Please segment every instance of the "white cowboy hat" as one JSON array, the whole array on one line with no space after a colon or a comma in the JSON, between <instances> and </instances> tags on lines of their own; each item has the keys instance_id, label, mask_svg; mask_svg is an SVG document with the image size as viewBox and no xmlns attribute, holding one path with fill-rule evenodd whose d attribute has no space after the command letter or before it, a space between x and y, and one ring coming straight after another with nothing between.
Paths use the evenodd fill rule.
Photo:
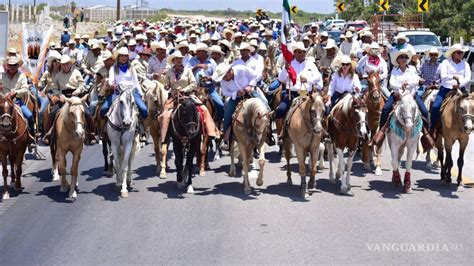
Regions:
<instances>
[{"instance_id":1,"label":"white cowboy hat","mask_svg":"<svg viewBox=\"0 0 474 266\"><path fill-rule=\"evenodd\" d=\"M9 65L17 65L21 66L23 63L23 62L19 57L15 56L9 56L8 58L7 56L6 63Z\"/></svg>"},{"instance_id":2,"label":"white cowboy hat","mask_svg":"<svg viewBox=\"0 0 474 266\"><path fill-rule=\"evenodd\" d=\"M376 42L372 42L366 49L366 53L367 51L369 54L370 50L375 50L375 49L379 51L377 52L381 53L383 50L383 48L379 46L380 45Z\"/></svg>"},{"instance_id":3,"label":"white cowboy hat","mask_svg":"<svg viewBox=\"0 0 474 266\"><path fill-rule=\"evenodd\" d=\"M306 52L307 49L305 47L303 42L295 42L297 43L292 43L291 50L292 48L292 53L294 54L296 50L301 50Z\"/></svg>"},{"instance_id":4,"label":"white cowboy hat","mask_svg":"<svg viewBox=\"0 0 474 266\"><path fill-rule=\"evenodd\" d=\"M224 39L224 40L219 41L219 44L222 44L226 46L229 50L233 50L232 49L230 42Z\"/></svg>"},{"instance_id":5,"label":"white cowboy hat","mask_svg":"<svg viewBox=\"0 0 474 266\"><path fill-rule=\"evenodd\" d=\"M184 47L189 48L189 45L187 41L185 40L186 41L182 41L176 45L175 49L179 50L179 49Z\"/></svg>"},{"instance_id":6,"label":"white cowboy hat","mask_svg":"<svg viewBox=\"0 0 474 266\"><path fill-rule=\"evenodd\" d=\"M113 32L113 30L114 29L111 28L107 29L107 32Z\"/></svg>"},{"instance_id":7,"label":"white cowboy hat","mask_svg":"<svg viewBox=\"0 0 474 266\"><path fill-rule=\"evenodd\" d=\"M136 40L134 39L130 39L130 40L127 45L129 46L133 46L137 45Z\"/></svg>"},{"instance_id":8,"label":"white cowboy hat","mask_svg":"<svg viewBox=\"0 0 474 266\"><path fill-rule=\"evenodd\" d=\"M196 50L196 45L194 44L190 44L189 47L189 51L194 52L195 54Z\"/></svg>"},{"instance_id":9,"label":"white cowboy hat","mask_svg":"<svg viewBox=\"0 0 474 266\"><path fill-rule=\"evenodd\" d=\"M360 36L363 37L369 37L374 38L374 34L373 36L372 32L368 31L366 31Z\"/></svg>"},{"instance_id":10,"label":"white cowboy hat","mask_svg":"<svg viewBox=\"0 0 474 266\"><path fill-rule=\"evenodd\" d=\"M263 34L261 35L265 37L266 36L273 36L273 32L270 30L265 30Z\"/></svg>"},{"instance_id":11,"label":"white cowboy hat","mask_svg":"<svg viewBox=\"0 0 474 266\"><path fill-rule=\"evenodd\" d=\"M233 37L233 39L241 37L244 37L242 33L239 31L240 32L236 32Z\"/></svg>"},{"instance_id":12,"label":"white cowboy hat","mask_svg":"<svg viewBox=\"0 0 474 266\"><path fill-rule=\"evenodd\" d=\"M395 38L395 42L399 42L397 41L401 39L405 40L405 42L409 42L409 38L404 34L403 33L399 33Z\"/></svg>"},{"instance_id":13,"label":"white cowboy hat","mask_svg":"<svg viewBox=\"0 0 474 266\"><path fill-rule=\"evenodd\" d=\"M259 46L259 45L256 39L251 39L249 43L251 45L257 49Z\"/></svg>"},{"instance_id":14,"label":"white cowboy hat","mask_svg":"<svg viewBox=\"0 0 474 266\"><path fill-rule=\"evenodd\" d=\"M121 47L118 51L118 55L125 55L129 56L129 54L130 56L129 51L127 47Z\"/></svg>"},{"instance_id":15,"label":"white cowboy hat","mask_svg":"<svg viewBox=\"0 0 474 266\"><path fill-rule=\"evenodd\" d=\"M146 40L146 36L142 34L137 34L135 38L135 40Z\"/></svg>"},{"instance_id":16,"label":"white cowboy hat","mask_svg":"<svg viewBox=\"0 0 474 266\"><path fill-rule=\"evenodd\" d=\"M202 51L210 52L209 51L209 49L207 45L203 43L200 43L196 44L196 52L201 50Z\"/></svg>"},{"instance_id":17,"label":"white cowboy hat","mask_svg":"<svg viewBox=\"0 0 474 266\"><path fill-rule=\"evenodd\" d=\"M77 33L74 37L74 39L81 39L80 35L78 34Z\"/></svg>"},{"instance_id":18,"label":"white cowboy hat","mask_svg":"<svg viewBox=\"0 0 474 266\"><path fill-rule=\"evenodd\" d=\"M222 51L220 46L218 45L214 45L209 48L210 53L218 53L222 55L224 55L224 53Z\"/></svg>"},{"instance_id":19,"label":"white cowboy hat","mask_svg":"<svg viewBox=\"0 0 474 266\"><path fill-rule=\"evenodd\" d=\"M67 55L65 54L61 56L60 63L61 64L73 63L76 61Z\"/></svg>"},{"instance_id":20,"label":"white cowboy hat","mask_svg":"<svg viewBox=\"0 0 474 266\"><path fill-rule=\"evenodd\" d=\"M428 50L427 50L425 54L429 56L429 54L437 54L437 58L441 57L440 56L440 53L438 49L436 47L432 47Z\"/></svg>"},{"instance_id":21,"label":"white cowboy hat","mask_svg":"<svg viewBox=\"0 0 474 266\"><path fill-rule=\"evenodd\" d=\"M250 34L250 36L248 36L249 41L250 40L254 40L252 39L258 40L259 38L258 34L254 32L255 33Z\"/></svg>"},{"instance_id":22,"label":"white cowboy hat","mask_svg":"<svg viewBox=\"0 0 474 266\"><path fill-rule=\"evenodd\" d=\"M320 33L320 36L323 37L329 37L329 35L327 31L324 31Z\"/></svg>"},{"instance_id":23,"label":"white cowboy hat","mask_svg":"<svg viewBox=\"0 0 474 266\"><path fill-rule=\"evenodd\" d=\"M90 36L88 34L84 34L82 37L82 39L90 39Z\"/></svg>"},{"instance_id":24,"label":"white cowboy hat","mask_svg":"<svg viewBox=\"0 0 474 266\"><path fill-rule=\"evenodd\" d=\"M335 40L331 39L328 39L326 46L323 48L327 50L329 49L336 48L334 49L338 50L338 48L336 44Z\"/></svg>"},{"instance_id":25,"label":"white cowboy hat","mask_svg":"<svg viewBox=\"0 0 474 266\"><path fill-rule=\"evenodd\" d=\"M446 51L445 56L447 58L451 58L453 52L454 53L456 51L460 51L464 52L468 51L468 48L461 45L462 44L456 43L458 44L454 44Z\"/></svg>"},{"instance_id":26,"label":"white cowboy hat","mask_svg":"<svg viewBox=\"0 0 474 266\"><path fill-rule=\"evenodd\" d=\"M400 50L395 52L393 56L391 57L391 61L394 66L398 66L399 65L397 61L398 57L402 55L407 55L409 59L409 61L412 56L411 52L407 49L402 49Z\"/></svg>"},{"instance_id":27,"label":"white cowboy hat","mask_svg":"<svg viewBox=\"0 0 474 266\"><path fill-rule=\"evenodd\" d=\"M103 61L107 60L111 58L113 58L113 54L108 50L106 50L102 52L101 55L101 60Z\"/></svg>"},{"instance_id":28,"label":"white cowboy hat","mask_svg":"<svg viewBox=\"0 0 474 266\"><path fill-rule=\"evenodd\" d=\"M343 64L353 63L352 62L351 58L347 55L343 55L341 58L340 62L341 66Z\"/></svg>"},{"instance_id":29,"label":"white cowboy hat","mask_svg":"<svg viewBox=\"0 0 474 266\"><path fill-rule=\"evenodd\" d=\"M248 51L253 52L255 51L255 47L250 44L246 42L242 42L240 47L239 50L250 50Z\"/></svg>"},{"instance_id":30,"label":"white cowboy hat","mask_svg":"<svg viewBox=\"0 0 474 266\"><path fill-rule=\"evenodd\" d=\"M267 51L267 47L265 43L261 42L258 48L260 52L261 51Z\"/></svg>"},{"instance_id":31,"label":"white cowboy hat","mask_svg":"<svg viewBox=\"0 0 474 266\"><path fill-rule=\"evenodd\" d=\"M70 39L67 43L67 45L72 45L70 44L75 45L75 43L73 39Z\"/></svg>"},{"instance_id":32,"label":"white cowboy hat","mask_svg":"<svg viewBox=\"0 0 474 266\"><path fill-rule=\"evenodd\" d=\"M348 40L348 38L353 38L353 35L351 31L347 31L345 35L345 36Z\"/></svg>"},{"instance_id":33,"label":"white cowboy hat","mask_svg":"<svg viewBox=\"0 0 474 266\"><path fill-rule=\"evenodd\" d=\"M176 58L184 58L184 57L181 53L180 51L176 51L172 53L167 59L168 64L172 65L173 64L173 60Z\"/></svg>"},{"instance_id":34,"label":"white cowboy hat","mask_svg":"<svg viewBox=\"0 0 474 266\"><path fill-rule=\"evenodd\" d=\"M222 35L224 37L228 34L226 33L230 33L231 35L231 39L234 37L235 33L229 28L227 28L223 30Z\"/></svg>"},{"instance_id":35,"label":"white cowboy hat","mask_svg":"<svg viewBox=\"0 0 474 266\"><path fill-rule=\"evenodd\" d=\"M101 48L98 42L96 41L94 42L92 42L91 46L91 50L97 49L101 49Z\"/></svg>"},{"instance_id":36,"label":"white cowboy hat","mask_svg":"<svg viewBox=\"0 0 474 266\"><path fill-rule=\"evenodd\" d=\"M222 81L223 78L226 74L231 68L232 66L228 64L224 63L223 64L219 64L214 72L212 76L212 80L213 78L214 82L218 82Z\"/></svg>"},{"instance_id":37,"label":"white cowboy hat","mask_svg":"<svg viewBox=\"0 0 474 266\"><path fill-rule=\"evenodd\" d=\"M155 51L157 50L155 49L162 49L166 50L167 49L166 44L164 41L159 41L161 42L155 41L153 41L150 46L151 46L152 50Z\"/></svg>"}]
</instances>

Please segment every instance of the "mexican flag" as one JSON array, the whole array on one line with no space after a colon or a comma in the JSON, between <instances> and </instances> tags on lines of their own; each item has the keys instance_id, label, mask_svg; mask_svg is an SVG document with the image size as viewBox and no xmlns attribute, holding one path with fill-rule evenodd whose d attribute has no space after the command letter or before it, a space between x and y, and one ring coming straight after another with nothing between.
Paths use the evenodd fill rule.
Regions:
<instances>
[{"instance_id":1,"label":"mexican flag","mask_svg":"<svg viewBox=\"0 0 474 266\"><path fill-rule=\"evenodd\" d=\"M283 0L282 20L281 31L281 50L286 62L290 64L293 59L293 55L291 51L291 40L290 36L289 31L291 27L291 7L288 0ZM287 70L292 84L296 84L296 78L297 76L295 71L291 65Z\"/></svg>"}]
</instances>

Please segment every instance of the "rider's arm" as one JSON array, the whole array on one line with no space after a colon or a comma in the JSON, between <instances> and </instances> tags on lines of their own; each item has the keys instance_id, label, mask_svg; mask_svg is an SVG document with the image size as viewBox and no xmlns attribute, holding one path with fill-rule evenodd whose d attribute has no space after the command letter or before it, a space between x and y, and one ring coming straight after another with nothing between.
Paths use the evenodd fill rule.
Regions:
<instances>
[{"instance_id":1,"label":"rider's arm","mask_svg":"<svg viewBox=\"0 0 474 266\"><path fill-rule=\"evenodd\" d=\"M77 84L74 85L77 85L73 88L80 93L84 93L88 91L86 90L84 80L82 76L78 70L76 68L73 73L74 78ZM73 85L72 83L71 85Z\"/></svg>"},{"instance_id":2,"label":"rider's arm","mask_svg":"<svg viewBox=\"0 0 474 266\"><path fill-rule=\"evenodd\" d=\"M188 81L188 85L181 89L182 92L188 92L192 91L197 88L197 83L194 76L192 72L189 68L185 68L185 72L184 74L186 75L189 82Z\"/></svg>"},{"instance_id":3,"label":"rider's arm","mask_svg":"<svg viewBox=\"0 0 474 266\"><path fill-rule=\"evenodd\" d=\"M22 73L20 73L20 75L14 87L14 91L16 92L19 97L26 95L29 91L29 88L26 76Z\"/></svg>"},{"instance_id":4,"label":"rider's arm","mask_svg":"<svg viewBox=\"0 0 474 266\"><path fill-rule=\"evenodd\" d=\"M466 87L469 83L471 79L471 71L468 63L463 61L460 62L463 62L465 67L464 68L464 74L463 76L459 76L459 83L460 83L459 87L461 88Z\"/></svg>"},{"instance_id":5,"label":"rider's arm","mask_svg":"<svg viewBox=\"0 0 474 266\"><path fill-rule=\"evenodd\" d=\"M329 82L328 92L328 96L332 97L332 96L336 90L337 77L337 73L333 73L331 79L330 84Z\"/></svg>"},{"instance_id":6,"label":"rider's arm","mask_svg":"<svg viewBox=\"0 0 474 266\"><path fill-rule=\"evenodd\" d=\"M394 68L392 71L390 78L389 84L393 92L397 92L401 89L402 85L400 81L398 79L399 75L396 73L398 70L398 68Z\"/></svg>"},{"instance_id":7,"label":"rider's arm","mask_svg":"<svg viewBox=\"0 0 474 266\"><path fill-rule=\"evenodd\" d=\"M380 80L383 80L387 78L388 74L388 69L387 62L383 59L381 59L379 72L379 76Z\"/></svg>"}]
</instances>

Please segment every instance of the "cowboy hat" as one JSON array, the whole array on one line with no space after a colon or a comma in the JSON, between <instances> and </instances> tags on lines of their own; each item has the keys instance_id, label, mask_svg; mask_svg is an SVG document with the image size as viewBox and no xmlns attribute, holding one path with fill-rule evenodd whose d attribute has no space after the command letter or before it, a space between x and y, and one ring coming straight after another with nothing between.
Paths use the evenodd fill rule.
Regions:
<instances>
[{"instance_id":1,"label":"cowboy hat","mask_svg":"<svg viewBox=\"0 0 474 266\"><path fill-rule=\"evenodd\" d=\"M345 35L345 36L348 40L348 38L353 38L353 35L351 31L347 31Z\"/></svg>"},{"instance_id":2,"label":"cowboy hat","mask_svg":"<svg viewBox=\"0 0 474 266\"><path fill-rule=\"evenodd\" d=\"M398 66L400 64L397 61L398 57L402 55L407 55L409 59L413 56L412 55L411 52L407 49L402 49L400 50L395 52L393 57L391 57L391 61L394 66Z\"/></svg>"},{"instance_id":3,"label":"cowboy hat","mask_svg":"<svg viewBox=\"0 0 474 266\"><path fill-rule=\"evenodd\" d=\"M18 58L20 57L15 56L11 56L6 59L8 60L6 60L8 65L17 65L21 66L23 63L23 61Z\"/></svg>"},{"instance_id":4,"label":"cowboy hat","mask_svg":"<svg viewBox=\"0 0 474 266\"><path fill-rule=\"evenodd\" d=\"M405 40L405 42L409 42L409 38L404 34L403 33L399 33L395 38L395 42L399 42L397 41L401 39Z\"/></svg>"},{"instance_id":5,"label":"cowboy hat","mask_svg":"<svg viewBox=\"0 0 474 266\"><path fill-rule=\"evenodd\" d=\"M107 59L113 58L113 54L108 50L106 50L102 52L100 58L101 56L101 60L104 61L109 60Z\"/></svg>"},{"instance_id":6,"label":"cowboy hat","mask_svg":"<svg viewBox=\"0 0 474 266\"><path fill-rule=\"evenodd\" d=\"M14 48L9 48L8 51L8 53L12 53L17 54L17 50Z\"/></svg>"},{"instance_id":7,"label":"cowboy hat","mask_svg":"<svg viewBox=\"0 0 474 266\"><path fill-rule=\"evenodd\" d=\"M82 37L82 39L90 39L90 36L88 34L84 34Z\"/></svg>"},{"instance_id":8,"label":"cowboy hat","mask_svg":"<svg viewBox=\"0 0 474 266\"><path fill-rule=\"evenodd\" d=\"M273 36L273 32L270 30L265 30L265 31L262 36L265 36L263 37L268 36Z\"/></svg>"},{"instance_id":9,"label":"cowboy hat","mask_svg":"<svg viewBox=\"0 0 474 266\"><path fill-rule=\"evenodd\" d=\"M65 54L63 55L62 55L60 60L60 64L65 64L69 63L73 64L75 61L74 59L69 56Z\"/></svg>"},{"instance_id":10,"label":"cowboy hat","mask_svg":"<svg viewBox=\"0 0 474 266\"><path fill-rule=\"evenodd\" d=\"M232 34L231 35L231 39L233 38L235 34L230 28L226 28L222 33L222 37L223 36L225 37L227 34L228 33Z\"/></svg>"},{"instance_id":11,"label":"cowboy hat","mask_svg":"<svg viewBox=\"0 0 474 266\"><path fill-rule=\"evenodd\" d=\"M96 40L95 42L91 42L93 43L89 46L91 46L91 50L97 49L101 49L101 48L98 42Z\"/></svg>"},{"instance_id":12,"label":"cowboy hat","mask_svg":"<svg viewBox=\"0 0 474 266\"><path fill-rule=\"evenodd\" d=\"M250 44L246 42L242 42L240 47L239 50L249 50L250 52L254 52L255 50L255 48Z\"/></svg>"},{"instance_id":13,"label":"cowboy hat","mask_svg":"<svg viewBox=\"0 0 474 266\"><path fill-rule=\"evenodd\" d=\"M360 36L363 37L367 37L374 38L374 34L373 36L372 32L368 31L366 31Z\"/></svg>"},{"instance_id":14,"label":"cowboy hat","mask_svg":"<svg viewBox=\"0 0 474 266\"><path fill-rule=\"evenodd\" d=\"M260 47L259 46L259 45L256 39L251 39L253 40L250 40L249 44L256 48Z\"/></svg>"},{"instance_id":15,"label":"cowboy hat","mask_svg":"<svg viewBox=\"0 0 474 266\"><path fill-rule=\"evenodd\" d=\"M254 32L255 33L250 34L248 37L249 40L254 40L252 39L258 40L259 38L258 34Z\"/></svg>"},{"instance_id":16,"label":"cowboy hat","mask_svg":"<svg viewBox=\"0 0 474 266\"><path fill-rule=\"evenodd\" d=\"M230 42L224 39L224 40L219 41L219 44L225 45L229 50L233 50L232 49Z\"/></svg>"},{"instance_id":17,"label":"cowboy hat","mask_svg":"<svg viewBox=\"0 0 474 266\"><path fill-rule=\"evenodd\" d=\"M150 46L153 51L156 51L156 49L162 49L166 50L167 49L166 44L164 41L159 41L161 42L155 41L153 41Z\"/></svg>"},{"instance_id":18,"label":"cowboy hat","mask_svg":"<svg viewBox=\"0 0 474 266\"><path fill-rule=\"evenodd\" d=\"M329 37L329 35L327 31L324 31L320 33L320 37Z\"/></svg>"},{"instance_id":19,"label":"cowboy hat","mask_svg":"<svg viewBox=\"0 0 474 266\"><path fill-rule=\"evenodd\" d=\"M440 56L440 53L438 49L435 47L431 47L427 52L426 50L426 55L433 54L437 54L437 58L441 57Z\"/></svg>"},{"instance_id":20,"label":"cowboy hat","mask_svg":"<svg viewBox=\"0 0 474 266\"><path fill-rule=\"evenodd\" d=\"M366 52L369 52L371 50L378 50L378 51L380 54L383 50L383 48L379 46L380 45L376 42L372 42L366 49Z\"/></svg>"},{"instance_id":21,"label":"cowboy hat","mask_svg":"<svg viewBox=\"0 0 474 266\"><path fill-rule=\"evenodd\" d=\"M214 45L209 48L210 53L218 53L222 55L224 55L224 53L222 51L220 46L218 45Z\"/></svg>"},{"instance_id":22,"label":"cowboy hat","mask_svg":"<svg viewBox=\"0 0 474 266\"><path fill-rule=\"evenodd\" d=\"M144 48L143 50L138 53L141 54L142 54L151 56L152 52L150 48Z\"/></svg>"},{"instance_id":23,"label":"cowboy hat","mask_svg":"<svg viewBox=\"0 0 474 266\"><path fill-rule=\"evenodd\" d=\"M212 76L212 80L213 78L214 82L218 82L222 81L223 78L226 74L231 68L232 66L228 64L224 63L223 64L219 64L214 72Z\"/></svg>"},{"instance_id":24,"label":"cowboy hat","mask_svg":"<svg viewBox=\"0 0 474 266\"><path fill-rule=\"evenodd\" d=\"M456 43L458 44L454 44L446 51L445 56L447 58L451 58L452 54L456 51L460 51L464 52L468 51L468 48L461 45L462 44Z\"/></svg>"},{"instance_id":25,"label":"cowboy hat","mask_svg":"<svg viewBox=\"0 0 474 266\"><path fill-rule=\"evenodd\" d=\"M175 48L175 49L179 50L179 49L184 47L189 48L189 45L187 41L183 41L179 43L178 43Z\"/></svg>"},{"instance_id":26,"label":"cowboy hat","mask_svg":"<svg viewBox=\"0 0 474 266\"><path fill-rule=\"evenodd\" d=\"M75 45L75 43L73 39L70 39L67 43L67 45L72 45L70 44Z\"/></svg>"},{"instance_id":27,"label":"cowboy hat","mask_svg":"<svg viewBox=\"0 0 474 266\"><path fill-rule=\"evenodd\" d=\"M236 32L233 37L233 39L241 37L241 38L244 37L242 33L239 31L240 32Z\"/></svg>"},{"instance_id":28,"label":"cowboy hat","mask_svg":"<svg viewBox=\"0 0 474 266\"><path fill-rule=\"evenodd\" d=\"M113 30L114 29L111 28L107 29L107 32L113 32Z\"/></svg>"},{"instance_id":29,"label":"cowboy hat","mask_svg":"<svg viewBox=\"0 0 474 266\"><path fill-rule=\"evenodd\" d=\"M196 46L196 52L201 50L204 51L209 52L209 49L207 45L203 43L198 43Z\"/></svg>"},{"instance_id":30,"label":"cowboy hat","mask_svg":"<svg viewBox=\"0 0 474 266\"><path fill-rule=\"evenodd\" d=\"M258 48L259 48L259 51L267 51L267 47L265 43L261 42Z\"/></svg>"},{"instance_id":31,"label":"cowboy hat","mask_svg":"<svg viewBox=\"0 0 474 266\"><path fill-rule=\"evenodd\" d=\"M338 48L336 44L335 40L331 39L328 39L326 46L323 48L327 50L329 49L336 48L334 49L338 50Z\"/></svg>"},{"instance_id":32,"label":"cowboy hat","mask_svg":"<svg viewBox=\"0 0 474 266\"><path fill-rule=\"evenodd\" d=\"M172 65L173 64L173 60L176 58L184 58L184 57L181 53L180 51L176 51L172 53L167 59L168 64Z\"/></svg>"},{"instance_id":33,"label":"cowboy hat","mask_svg":"<svg viewBox=\"0 0 474 266\"><path fill-rule=\"evenodd\" d=\"M129 46L133 46L137 45L136 40L135 39L131 39L128 43L127 45Z\"/></svg>"},{"instance_id":34,"label":"cowboy hat","mask_svg":"<svg viewBox=\"0 0 474 266\"><path fill-rule=\"evenodd\" d=\"M129 56L129 49L128 51L127 47L121 47L118 51L117 55L125 55Z\"/></svg>"},{"instance_id":35,"label":"cowboy hat","mask_svg":"<svg viewBox=\"0 0 474 266\"><path fill-rule=\"evenodd\" d=\"M135 40L146 40L146 37L142 34L137 34L135 38Z\"/></svg>"},{"instance_id":36,"label":"cowboy hat","mask_svg":"<svg viewBox=\"0 0 474 266\"><path fill-rule=\"evenodd\" d=\"M295 42L297 43L293 43L291 47L292 51L293 55L294 54L296 50L301 50L306 52L306 49L303 42Z\"/></svg>"},{"instance_id":37,"label":"cowboy hat","mask_svg":"<svg viewBox=\"0 0 474 266\"><path fill-rule=\"evenodd\" d=\"M55 60L59 60L61 59L61 55L58 51L54 50L53 50L48 53L48 57L47 61L48 69L52 68L51 67L52 62Z\"/></svg>"},{"instance_id":38,"label":"cowboy hat","mask_svg":"<svg viewBox=\"0 0 474 266\"><path fill-rule=\"evenodd\" d=\"M80 35L78 34L77 33L74 37L74 39L81 39Z\"/></svg>"},{"instance_id":39,"label":"cowboy hat","mask_svg":"<svg viewBox=\"0 0 474 266\"><path fill-rule=\"evenodd\" d=\"M352 62L351 58L347 55L343 55L340 60L340 64L342 65L343 64L348 64L352 63Z\"/></svg>"}]
</instances>

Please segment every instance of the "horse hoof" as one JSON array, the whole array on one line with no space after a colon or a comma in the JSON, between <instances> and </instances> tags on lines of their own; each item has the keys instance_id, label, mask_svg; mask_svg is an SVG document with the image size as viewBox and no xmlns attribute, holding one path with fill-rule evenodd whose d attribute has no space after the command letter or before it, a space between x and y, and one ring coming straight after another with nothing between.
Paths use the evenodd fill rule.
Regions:
<instances>
[{"instance_id":1,"label":"horse hoof","mask_svg":"<svg viewBox=\"0 0 474 266\"><path fill-rule=\"evenodd\" d=\"M201 170L199 173L200 176L202 177L206 176L206 171L205 170Z\"/></svg>"},{"instance_id":2,"label":"horse hoof","mask_svg":"<svg viewBox=\"0 0 474 266\"><path fill-rule=\"evenodd\" d=\"M449 186L451 184L451 180L444 178L446 179L442 179L442 185L447 186Z\"/></svg>"},{"instance_id":3,"label":"horse hoof","mask_svg":"<svg viewBox=\"0 0 474 266\"><path fill-rule=\"evenodd\" d=\"M264 183L262 178L258 178L256 181L256 185L258 186L262 186L263 184Z\"/></svg>"},{"instance_id":4,"label":"horse hoof","mask_svg":"<svg viewBox=\"0 0 474 266\"><path fill-rule=\"evenodd\" d=\"M167 176L166 172L162 171L159 176L160 179L166 179L167 177Z\"/></svg>"},{"instance_id":5,"label":"horse hoof","mask_svg":"<svg viewBox=\"0 0 474 266\"><path fill-rule=\"evenodd\" d=\"M245 187L244 189L244 193L247 195L251 194L251 188L249 187Z\"/></svg>"},{"instance_id":6,"label":"horse hoof","mask_svg":"<svg viewBox=\"0 0 474 266\"><path fill-rule=\"evenodd\" d=\"M375 173L376 176L382 176L382 171L379 166L378 168L377 166Z\"/></svg>"},{"instance_id":7,"label":"horse hoof","mask_svg":"<svg viewBox=\"0 0 474 266\"><path fill-rule=\"evenodd\" d=\"M67 192L68 190L68 186L65 187L63 186L60 187L60 192Z\"/></svg>"},{"instance_id":8,"label":"horse hoof","mask_svg":"<svg viewBox=\"0 0 474 266\"><path fill-rule=\"evenodd\" d=\"M77 193L78 192L74 191L70 194L70 198L75 199L77 198Z\"/></svg>"},{"instance_id":9,"label":"horse hoof","mask_svg":"<svg viewBox=\"0 0 474 266\"><path fill-rule=\"evenodd\" d=\"M2 197L2 200L9 200L10 198L10 196L8 192L5 192Z\"/></svg>"},{"instance_id":10,"label":"horse hoof","mask_svg":"<svg viewBox=\"0 0 474 266\"><path fill-rule=\"evenodd\" d=\"M342 192L343 195L348 196L352 196L350 197L354 196L354 193L353 192L349 190L350 191Z\"/></svg>"},{"instance_id":11,"label":"horse hoof","mask_svg":"<svg viewBox=\"0 0 474 266\"><path fill-rule=\"evenodd\" d=\"M324 164L319 165L317 167L317 171L322 171L326 168Z\"/></svg>"},{"instance_id":12,"label":"horse hoof","mask_svg":"<svg viewBox=\"0 0 474 266\"><path fill-rule=\"evenodd\" d=\"M309 193L305 191L303 193L302 191L302 196L304 199L308 199L309 197Z\"/></svg>"},{"instance_id":13,"label":"horse hoof","mask_svg":"<svg viewBox=\"0 0 474 266\"><path fill-rule=\"evenodd\" d=\"M341 176L341 173L337 172L336 175L336 180L340 180Z\"/></svg>"},{"instance_id":14,"label":"horse hoof","mask_svg":"<svg viewBox=\"0 0 474 266\"><path fill-rule=\"evenodd\" d=\"M128 198L129 196L128 191L124 191L122 192L121 193L121 197L124 198Z\"/></svg>"},{"instance_id":15,"label":"horse hoof","mask_svg":"<svg viewBox=\"0 0 474 266\"><path fill-rule=\"evenodd\" d=\"M187 190L187 192L186 190L187 194L193 194L194 192L194 190L192 186L190 185L188 185Z\"/></svg>"},{"instance_id":16,"label":"horse hoof","mask_svg":"<svg viewBox=\"0 0 474 266\"><path fill-rule=\"evenodd\" d=\"M233 171L229 171L228 176L231 177L235 177L236 173L235 174L235 170L231 170Z\"/></svg>"},{"instance_id":17,"label":"horse hoof","mask_svg":"<svg viewBox=\"0 0 474 266\"><path fill-rule=\"evenodd\" d=\"M287 179L287 184L290 185L294 184L292 183L292 179L290 178Z\"/></svg>"},{"instance_id":18,"label":"horse hoof","mask_svg":"<svg viewBox=\"0 0 474 266\"><path fill-rule=\"evenodd\" d=\"M177 187L180 188L184 188L185 185L184 182L177 182Z\"/></svg>"},{"instance_id":19,"label":"horse hoof","mask_svg":"<svg viewBox=\"0 0 474 266\"><path fill-rule=\"evenodd\" d=\"M463 184L459 184L461 185L458 185L456 191L459 192L463 192L464 191L464 187Z\"/></svg>"},{"instance_id":20,"label":"horse hoof","mask_svg":"<svg viewBox=\"0 0 474 266\"><path fill-rule=\"evenodd\" d=\"M363 165L364 169L364 170L369 171L371 171L371 168L370 163L364 163L364 167Z\"/></svg>"},{"instance_id":21,"label":"horse hoof","mask_svg":"<svg viewBox=\"0 0 474 266\"><path fill-rule=\"evenodd\" d=\"M60 180L60 176L58 175L53 175L53 181L57 181Z\"/></svg>"},{"instance_id":22,"label":"horse hoof","mask_svg":"<svg viewBox=\"0 0 474 266\"><path fill-rule=\"evenodd\" d=\"M404 189L404 193L409 194L413 193L412 192L412 190L411 186L405 186Z\"/></svg>"}]
</instances>

